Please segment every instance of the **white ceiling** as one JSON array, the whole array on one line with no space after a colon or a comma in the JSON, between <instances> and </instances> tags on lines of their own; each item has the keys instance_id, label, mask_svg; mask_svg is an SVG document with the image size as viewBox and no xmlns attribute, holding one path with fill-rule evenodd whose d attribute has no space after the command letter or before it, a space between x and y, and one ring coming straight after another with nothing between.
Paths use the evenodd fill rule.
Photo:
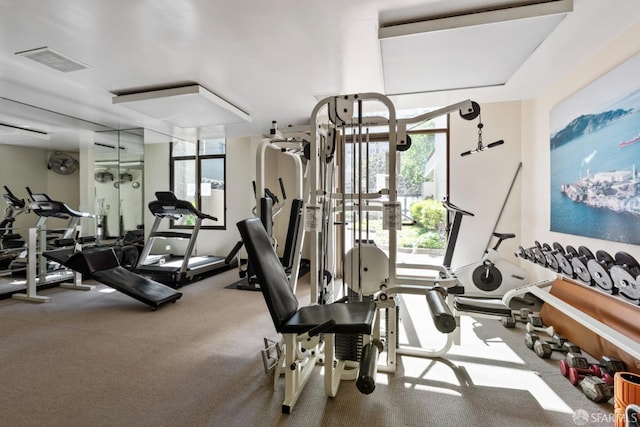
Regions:
<instances>
[{"instance_id":1,"label":"white ceiling","mask_svg":"<svg viewBox=\"0 0 640 427\"><path fill-rule=\"evenodd\" d=\"M378 31L381 25L516 3L523 1L473 0L335 0L313 1L287 0L270 1L250 0L108 0L3 0L0 4L0 123L28 125L52 135L50 140L0 132L0 143L36 145L55 144L58 150L78 145L77 131L143 127L182 138L256 135L266 133L275 119L280 126L305 124L318 98L339 93L385 92L385 77ZM573 9L531 53L531 48L508 75L506 84L492 87L458 90L430 89L426 93L392 96L397 108L435 107L469 98L481 103L533 98L556 83L640 19L638 0L573 0ZM179 128L112 102L113 95L197 83L250 115L252 121L225 126L208 125L195 128ZM466 71L481 66L502 74L504 66L494 57L491 42L480 45L472 38L451 52L443 52L435 46L418 46L413 60L418 70L436 62L455 87L466 87L458 64L468 59ZM64 74L14 53L46 46L85 64L89 68ZM402 92L422 92L429 86L421 84Z\"/></svg>"}]
</instances>

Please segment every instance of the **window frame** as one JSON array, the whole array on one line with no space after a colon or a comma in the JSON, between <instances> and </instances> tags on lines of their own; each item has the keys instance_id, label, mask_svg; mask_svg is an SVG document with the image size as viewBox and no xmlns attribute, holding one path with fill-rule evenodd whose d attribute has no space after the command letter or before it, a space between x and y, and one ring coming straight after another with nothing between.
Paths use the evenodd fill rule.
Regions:
<instances>
[{"instance_id":1,"label":"window frame","mask_svg":"<svg viewBox=\"0 0 640 427\"><path fill-rule=\"evenodd\" d=\"M227 230L227 205L226 154L226 140L225 143L225 154L200 154L201 139L195 142L195 154L175 156L173 154L173 149L174 143L170 142L169 150L170 150L169 160L170 176L170 190L175 193L174 182L175 175L174 166L176 161L194 160L196 169L195 176L196 183L195 187L196 197L195 195L196 208L201 210L202 205L201 190L200 185L202 181L202 162L211 159L221 159L223 163L223 173L224 187L222 225L201 225L200 229L217 230ZM170 220L170 229L193 229L194 225L182 225L176 224L174 220Z\"/></svg>"}]
</instances>

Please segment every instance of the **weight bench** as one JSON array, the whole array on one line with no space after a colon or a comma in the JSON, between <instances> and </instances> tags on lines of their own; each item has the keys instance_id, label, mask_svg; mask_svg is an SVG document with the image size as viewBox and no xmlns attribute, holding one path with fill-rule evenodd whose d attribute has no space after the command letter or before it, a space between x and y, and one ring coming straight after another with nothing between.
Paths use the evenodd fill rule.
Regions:
<instances>
[{"instance_id":1,"label":"weight bench","mask_svg":"<svg viewBox=\"0 0 640 427\"><path fill-rule=\"evenodd\" d=\"M162 305L178 300L183 294L170 287L132 272L121 265L113 248L109 247L93 247L74 253L66 259L64 265L72 269L90 277L137 300L150 306L154 311Z\"/></svg>"},{"instance_id":2,"label":"weight bench","mask_svg":"<svg viewBox=\"0 0 640 427\"><path fill-rule=\"evenodd\" d=\"M282 406L282 413L289 414L293 408L309 376L320 356L322 340L319 334L324 334L324 382L326 395L335 398L341 379L356 380L357 387L363 394L369 394L374 390L378 354L383 348L379 340L370 338L376 316L376 307L374 302L349 302L299 307L297 299L289 284L285 270L272 245L266 230L258 218L240 221L237 225L275 327L276 331L282 334L284 343L284 355L280 357L279 364L284 363L285 381L285 397ZM360 361L336 360L335 341L335 334L363 334L364 345L360 353Z\"/></svg>"}]
</instances>

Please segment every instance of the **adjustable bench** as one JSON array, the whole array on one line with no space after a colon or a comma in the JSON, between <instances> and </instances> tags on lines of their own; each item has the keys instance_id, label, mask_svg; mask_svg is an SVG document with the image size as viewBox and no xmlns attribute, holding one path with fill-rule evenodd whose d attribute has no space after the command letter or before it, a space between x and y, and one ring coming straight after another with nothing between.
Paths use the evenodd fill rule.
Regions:
<instances>
[{"instance_id":1,"label":"adjustable bench","mask_svg":"<svg viewBox=\"0 0 640 427\"><path fill-rule=\"evenodd\" d=\"M113 248L109 247L94 247L73 253L65 259L60 258L64 265L73 270L77 271L150 306L154 311L162 305L178 300L183 294L170 287L132 272L121 265Z\"/></svg>"},{"instance_id":2,"label":"adjustable bench","mask_svg":"<svg viewBox=\"0 0 640 427\"><path fill-rule=\"evenodd\" d=\"M284 354L279 362L284 363L285 381L285 397L282 406L282 413L289 414L293 408L310 374L318 360L321 349L321 340L319 334L324 334L324 381L326 396L336 397L341 378L355 380L359 390L365 394L371 393L374 389L378 353L383 349L379 340L370 338L376 315L376 306L374 302L349 302L299 307L298 301L289 284L286 272L272 245L265 229L259 219L253 218L239 222L237 226L240 232L276 330L283 335L284 345ZM336 360L335 341L335 334L363 334L364 345L360 353L360 361Z\"/></svg>"}]
</instances>

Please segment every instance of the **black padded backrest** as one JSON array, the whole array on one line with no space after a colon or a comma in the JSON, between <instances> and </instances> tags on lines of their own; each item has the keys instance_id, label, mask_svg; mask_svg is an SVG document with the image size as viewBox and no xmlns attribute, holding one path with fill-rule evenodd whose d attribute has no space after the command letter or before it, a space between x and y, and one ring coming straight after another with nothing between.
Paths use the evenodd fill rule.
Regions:
<instances>
[{"instance_id":1,"label":"black padded backrest","mask_svg":"<svg viewBox=\"0 0 640 427\"><path fill-rule=\"evenodd\" d=\"M114 251L111 247L97 247L84 250L82 254L86 263L89 273L92 273L117 267L120 265L117 257Z\"/></svg>"},{"instance_id":2,"label":"black padded backrest","mask_svg":"<svg viewBox=\"0 0 640 427\"><path fill-rule=\"evenodd\" d=\"M253 268L276 329L279 333L282 327L298 309L298 301L289 285L287 276L281 263L261 222L257 217L238 222L237 225L248 254L248 259Z\"/></svg>"},{"instance_id":3,"label":"black padded backrest","mask_svg":"<svg viewBox=\"0 0 640 427\"><path fill-rule=\"evenodd\" d=\"M288 270L292 267L294 258L296 251L296 247L301 218L302 217L303 201L302 199L294 199L291 208L287 233L283 254L282 261L283 266Z\"/></svg>"}]
</instances>

